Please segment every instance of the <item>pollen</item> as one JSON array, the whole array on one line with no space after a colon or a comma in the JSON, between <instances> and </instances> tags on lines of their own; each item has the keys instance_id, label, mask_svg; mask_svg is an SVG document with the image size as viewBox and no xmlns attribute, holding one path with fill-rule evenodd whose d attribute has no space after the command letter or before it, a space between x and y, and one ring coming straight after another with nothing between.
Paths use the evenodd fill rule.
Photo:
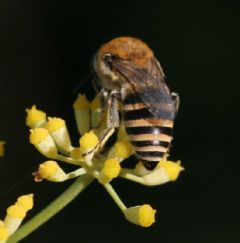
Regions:
<instances>
[{"instance_id":1,"label":"pollen","mask_svg":"<svg viewBox=\"0 0 240 243\"><path fill-rule=\"evenodd\" d=\"M80 149L82 153L88 152L87 151L92 149L99 143L99 139L98 138L93 132L93 131L88 132L90 133L85 133L80 139L79 141L80 145Z\"/></svg>"},{"instance_id":2,"label":"pollen","mask_svg":"<svg viewBox=\"0 0 240 243\"><path fill-rule=\"evenodd\" d=\"M22 206L24 206L22 207L26 210L29 210L33 208L33 196L35 195L31 194L26 195L21 196L17 199L17 203Z\"/></svg>"},{"instance_id":3,"label":"pollen","mask_svg":"<svg viewBox=\"0 0 240 243\"><path fill-rule=\"evenodd\" d=\"M49 135L49 133L47 129L43 128L34 128L36 129L31 129L30 132L31 132L30 135L30 143L34 144L35 145L40 143L44 141Z\"/></svg>"},{"instance_id":4,"label":"pollen","mask_svg":"<svg viewBox=\"0 0 240 243\"><path fill-rule=\"evenodd\" d=\"M46 120L46 113L42 111L37 109L35 105L33 105L31 109L26 109L27 114L26 119L26 125L32 128L33 128L44 123Z\"/></svg>"},{"instance_id":5,"label":"pollen","mask_svg":"<svg viewBox=\"0 0 240 243\"><path fill-rule=\"evenodd\" d=\"M169 178L171 181L175 181L178 177L180 172L184 170L183 166L182 168L181 165L181 161L174 162L172 161L163 161L165 160L158 162L158 167L162 167L165 168L166 172L169 177Z\"/></svg>"},{"instance_id":6,"label":"pollen","mask_svg":"<svg viewBox=\"0 0 240 243\"><path fill-rule=\"evenodd\" d=\"M23 219L26 215L26 210L22 205L16 204L14 205L13 205L7 208L7 215L15 218Z\"/></svg>"},{"instance_id":7,"label":"pollen","mask_svg":"<svg viewBox=\"0 0 240 243\"><path fill-rule=\"evenodd\" d=\"M65 121L63 119L59 118L50 118L49 116L48 120L49 119L46 125L45 126L46 129L50 132L52 132L60 130L61 128L65 127Z\"/></svg>"},{"instance_id":8,"label":"pollen","mask_svg":"<svg viewBox=\"0 0 240 243\"><path fill-rule=\"evenodd\" d=\"M87 100L85 95L82 95L80 94L74 103L73 106L74 109L88 109L90 108L90 104L88 100Z\"/></svg>"}]
</instances>

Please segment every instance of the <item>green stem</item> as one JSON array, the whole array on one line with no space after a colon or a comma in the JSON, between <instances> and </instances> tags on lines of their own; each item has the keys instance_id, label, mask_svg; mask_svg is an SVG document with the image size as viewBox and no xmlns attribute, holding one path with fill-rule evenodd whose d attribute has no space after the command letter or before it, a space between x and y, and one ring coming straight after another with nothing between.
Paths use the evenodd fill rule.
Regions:
<instances>
[{"instance_id":1,"label":"green stem","mask_svg":"<svg viewBox=\"0 0 240 243\"><path fill-rule=\"evenodd\" d=\"M117 205L118 205L122 212L125 212L123 211L127 209L127 208L118 195L113 188L110 183L106 183L104 186L105 188L113 199Z\"/></svg>"},{"instance_id":2,"label":"green stem","mask_svg":"<svg viewBox=\"0 0 240 243\"><path fill-rule=\"evenodd\" d=\"M83 175L80 177L65 191L49 205L38 214L21 227L11 236L7 242L8 243L13 243L18 242L27 236L52 217L56 214L62 209L69 203L88 186L94 179L94 178L88 175Z\"/></svg>"},{"instance_id":3,"label":"green stem","mask_svg":"<svg viewBox=\"0 0 240 243\"><path fill-rule=\"evenodd\" d=\"M56 159L57 159L61 161L69 163L75 165L79 165L77 166L84 164L84 162L82 161L76 161L72 159L69 157L63 156L65 155L58 154Z\"/></svg>"}]
</instances>

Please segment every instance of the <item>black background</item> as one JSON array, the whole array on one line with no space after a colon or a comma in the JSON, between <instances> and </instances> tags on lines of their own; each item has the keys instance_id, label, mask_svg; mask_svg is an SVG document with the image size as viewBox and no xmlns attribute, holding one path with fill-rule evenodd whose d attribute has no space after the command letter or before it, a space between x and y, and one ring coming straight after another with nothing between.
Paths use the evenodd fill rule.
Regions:
<instances>
[{"instance_id":1,"label":"black background","mask_svg":"<svg viewBox=\"0 0 240 243\"><path fill-rule=\"evenodd\" d=\"M35 192L35 207L29 217L38 212L65 189L71 182L57 184L44 182L39 184L33 183L31 174L44 159L28 142L28 130L25 126L25 108L35 104L52 116L59 116L65 118L72 133L76 134L71 106L75 96L72 91L88 72L90 59L100 45L114 37L128 35L140 38L147 42L152 49L164 68L169 86L180 94L181 104L175 127L175 138L171 155L173 159L181 159L186 169L175 183L170 183L163 186L148 188L123 180L116 180L113 184L126 204L130 206L145 203L149 203L158 210L157 221L151 228L144 229L128 223L111 199L99 184L94 183L81 195L55 217L22 242L84 242L88 243L103 242L151 242L174 243L240 243L239 196L239 139L237 131L239 124L239 85L240 1L218 1L94 1L71 0L67 1L26 1L2 0L0 6L0 138L6 140L6 156L0 160L0 197L1 217L5 215L4 209L23 193ZM94 94L86 88L91 96Z\"/></svg>"}]
</instances>

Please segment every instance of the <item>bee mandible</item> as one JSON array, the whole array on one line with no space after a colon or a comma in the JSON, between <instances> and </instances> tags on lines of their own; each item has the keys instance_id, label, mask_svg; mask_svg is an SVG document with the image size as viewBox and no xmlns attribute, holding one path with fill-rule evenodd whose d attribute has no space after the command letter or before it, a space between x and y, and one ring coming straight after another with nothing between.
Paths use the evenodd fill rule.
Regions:
<instances>
[{"instance_id":1,"label":"bee mandible","mask_svg":"<svg viewBox=\"0 0 240 243\"><path fill-rule=\"evenodd\" d=\"M130 37L120 37L114 39L100 47L94 58L93 65L96 76L94 80L94 86L98 88L106 100L107 118L107 126L111 131L119 126L119 111L117 103L121 101L122 105L121 113L129 140L133 147L136 156L143 164L147 170L153 170L157 164L166 154L169 151L171 142L173 138L172 131L179 104L179 96L175 93L171 93L165 81L165 76L160 64L147 44L138 39Z\"/></svg>"}]
</instances>

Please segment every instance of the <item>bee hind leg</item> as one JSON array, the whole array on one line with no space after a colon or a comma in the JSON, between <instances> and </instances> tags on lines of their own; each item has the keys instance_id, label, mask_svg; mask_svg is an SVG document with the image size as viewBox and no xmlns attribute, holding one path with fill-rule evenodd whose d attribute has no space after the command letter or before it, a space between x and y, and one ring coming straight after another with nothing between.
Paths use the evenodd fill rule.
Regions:
<instances>
[{"instance_id":1,"label":"bee hind leg","mask_svg":"<svg viewBox=\"0 0 240 243\"><path fill-rule=\"evenodd\" d=\"M112 90L109 95L109 97L107 103L108 103L107 108L107 127L110 128L115 128L119 127L119 109L118 105L119 97L119 92L115 90Z\"/></svg>"},{"instance_id":2,"label":"bee hind leg","mask_svg":"<svg viewBox=\"0 0 240 243\"><path fill-rule=\"evenodd\" d=\"M98 148L102 148L111 136L114 133L115 129L119 127L119 107L118 109L119 94L116 90L112 90L106 94L107 91L104 92L104 97L102 98L106 100L104 107L105 107L105 109L102 121L100 126L95 130L99 138L99 143Z\"/></svg>"}]
</instances>

